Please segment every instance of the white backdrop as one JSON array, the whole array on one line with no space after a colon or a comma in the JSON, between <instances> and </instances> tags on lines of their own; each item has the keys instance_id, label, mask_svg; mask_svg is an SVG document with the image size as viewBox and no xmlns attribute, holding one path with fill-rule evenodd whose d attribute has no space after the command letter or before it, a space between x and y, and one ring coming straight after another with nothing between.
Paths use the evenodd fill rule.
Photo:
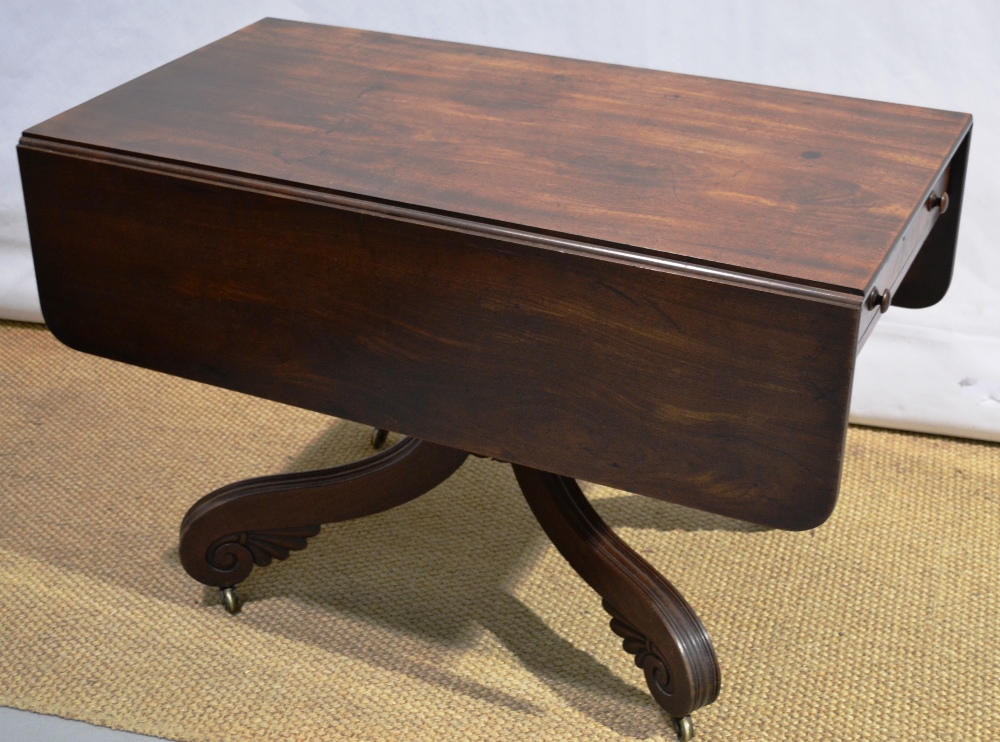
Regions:
<instances>
[{"instance_id":1,"label":"white backdrop","mask_svg":"<svg viewBox=\"0 0 1000 742\"><path fill-rule=\"evenodd\" d=\"M14 147L22 130L264 16L313 21L968 112L976 116L955 276L949 295L936 307L923 310L892 309L882 320L859 358L852 407L852 421L1000 441L1000 252L993 222L1000 197L1000 4L993 0L953 0L949 3L909 0L842 0L835 2L704 0L467 0L233 0L152 2L148 0L26 2L1 0L0 17L0 317L40 322Z\"/></svg>"}]
</instances>

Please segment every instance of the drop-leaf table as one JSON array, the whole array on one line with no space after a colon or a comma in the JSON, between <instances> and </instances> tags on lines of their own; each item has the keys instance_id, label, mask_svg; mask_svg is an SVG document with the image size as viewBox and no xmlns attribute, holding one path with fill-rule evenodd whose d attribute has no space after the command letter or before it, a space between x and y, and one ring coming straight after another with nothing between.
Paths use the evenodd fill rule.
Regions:
<instances>
[{"instance_id":1,"label":"drop-leaf table","mask_svg":"<svg viewBox=\"0 0 1000 742\"><path fill-rule=\"evenodd\" d=\"M235 587L251 570L303 548L323 523L362 517L406 502L441 483L472 453L510 462L535 515L560 552L603 599L613 630L644 671L652 696L675 719L681 739L691 736L690 713L717 698L719 666L704 627L680 593L603 523L574 481L578 478L780 529L812 529L830 516L839 486L854 361L881 314L893 306L924 307L942 298L951 278L972 119L964 114L268 18L25 131L18 152L44 320L59 339L75 349L406 434L402 441L361 462L322 471L261 477L225 486L196 502L181 525L181 563L196 580L221 588L228 609L239 609Z\"/></svg>"}]
</instances>

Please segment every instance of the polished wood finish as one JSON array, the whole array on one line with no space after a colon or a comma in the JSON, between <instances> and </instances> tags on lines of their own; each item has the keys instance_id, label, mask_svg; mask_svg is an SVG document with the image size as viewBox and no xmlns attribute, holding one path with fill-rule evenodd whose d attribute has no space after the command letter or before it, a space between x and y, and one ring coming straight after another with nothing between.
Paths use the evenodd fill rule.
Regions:
<instances>
[{"instance_id":1,"label":"polished wood finish","mask_svg":"<svg viewBox=\"0 0 1000 742\"><path fill-rule=\"evenodd\" d=\"M972 117L955 113L368 32L266 19L24 132L18 151L43 314L55 336L76 349L415 436L368 460L322 472L271 476L226 486L195 503L182 524L180 554L187 572L204 583L230 589L252 570L304 547L321 523L368 515L408 501L445 479L470 452L510 462L537 519L572 566L600 593L625 650L634 655L657 702L678 719L717 697L720 680L715 653L697 616L672 586L605 526L572 478L579 478L786 530L812 528L830 516L838 490L855 356L890 303L918 308L939 301L949 285L963 195Z\"/></svg>"},{"instance_id":2,"label":"polished wood finish","mask_svg":"<svg viewBox=\"0 0 1000 742\"><path fill-rule=\"evenodd\" d=\"M550 250L132 167L24 148L25 189L32 204L36 267L46 320L60 340L81 350L388 429L449 446L787 529L812 527L826 518L836 501L859 308L682 275L660 268Z\"/></svg>"},{"instance_id":3,"label":"polished wood finish","mask_svg":"<svg viewBox=\"0 0 1000 742\"><path fill-rule=\"evenodd\" d=\"M971 124L967 115L268 19L27 131L18 149L44 316L59 339L81 350L413 435L433 442L776 527L807 529L825 520L836 500L855 353L881 314L864 303L869 292L899 286L912 263L923 277L903 285L901 299L941 294L943 265L953 253L964 163L954 175L948 169ZM938 212L922 204L944 182L954 193L947 229L935 230ZM928 234L937 234L932 258L921 260L919 248Z\"/></svg>"},{"instance_id":4,"label":"polished wood finish","mask_svg":"<svg viewBox=\"0 0 1000 742\"><path fill-rule=\"evenodd\" d=\"M27 131L26 135L296 185L578 239L863 294L911 215L964 136L971 118L964 114L393 35L268 19L190 54Z\"/></svg>"},{"instance_id":5,"label":"polished wood finish","mask_svg":"<svg viewBox=\"0 0 1000 742\"><path fill-rule=\"evenodd\" d=\"M965 178L971 140L971 132L965 138L952 160L948 171L949 181L946 193L950 196L948 211L937 220L922 246L916 245L915 258L909 266L893 266L886 277L897 276L900 285L893 293L893 305L909 308L924 308L934 305L943 298L949 287L952 275L965 187ZM945 189L937 188L936 192L939 196ZM940 206L936 210L940 215Z\"/></svg>"},{"instance_id":6,"label":"polished wood finish","mask_svg":"<svg viewBox=\"0 0 1000 742\"><path fill-rule=\"evenodd\" d=\"M240 481L211 492L192 506L181 525L179 550L182 564L191 576L204 584L220 587L234 586L246 578L255 565L266 566L274 559L286 559L291 551L304 549L308 538L317 535L322 524L355 519L384 511L405 503L434 488L452 474L467 457L466 453L411 438L405 438L392 447L362 461L318 471L273 475Z\"/></svg>"},{"instance_id":7,"label":"polished wood finish","mask_svg":"<svg viewBox=\"0 0 1000 742\"><path fill-rule=\"evenodd\" d=\"M236 482L209 493L190 508L181 525L179 553L185 570L201 583L222 588L234 587L249 575L254 566L264 567L306 547L308 538L319 534L320 524L361 518L404 504L437 486L461 466L468 454L410 437L367 459L323 470L267 476ZM516 465L513 472L536 518L560 553L600 596L612 630L643 671L653 699L678 721L717 699L721 680L717 658L703 624L678 591L603 522L573 479ZM239 608L233 593L231 613Z\"/></svg>"},{"instance_id":8,"label":"polished wood finish","mask_svg":"<svg viewBox=\"0 0 1000 742\"><path fill-rule=\"evenodd\" d=\"M704 627L693 610L676 589L639 555L614 534L591 506L575 481L568 478L515 465L514 470L519 484L534 514L556 547L572 566L603 599L603 607L612 616L611 627L623 640L623 648L635 656L636 665L643 669L650 692L659 705L674 717L681 718L716 699L720 689L720 671L715 653Z\"/></svg>"}]
</instances>

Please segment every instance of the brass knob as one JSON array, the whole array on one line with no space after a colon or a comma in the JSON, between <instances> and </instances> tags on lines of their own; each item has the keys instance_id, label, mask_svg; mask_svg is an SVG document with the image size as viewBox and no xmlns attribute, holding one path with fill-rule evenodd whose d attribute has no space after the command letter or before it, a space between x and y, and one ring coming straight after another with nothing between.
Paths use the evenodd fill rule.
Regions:
<instances>
[{"instance_id":1,"label":"brass knob","mask_svg":"<svg viewBox=\"0 0 1000 742\"><path fill-rule=\"evenodd\" d=\"M938 196L932 192L925 203L925 205L928 210L932 210L938 206L942 215L947 211L949 204L949 197L947 191Z\"/></svg>"},{"instance_id":2,"label":"brass knob","mask_svg":"<svg viewBox=\"0 0 1000 742\"><path fill-rule=\"evenodd\" d=\"M866 304L867 309L871 310L879 307L881 313L885 313L891 304L891 293L889 289L885 289L880 294L877 288L873 288L867 297Z\"/></svg>"}]
</instances>

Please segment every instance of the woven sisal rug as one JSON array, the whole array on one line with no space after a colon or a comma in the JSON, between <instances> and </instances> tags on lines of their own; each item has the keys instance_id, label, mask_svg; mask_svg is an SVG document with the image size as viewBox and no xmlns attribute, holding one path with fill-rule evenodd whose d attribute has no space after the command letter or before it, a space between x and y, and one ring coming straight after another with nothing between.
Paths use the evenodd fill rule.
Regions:
<instances>
[{"instance_id":1,"label":"woven sisal rug","mask_svg":"<svg viewBox=\"0 0 1000 742\"><path fill-rule=\"evenodd\" d=\"M240 588L246 604L238 616L225 614L216 595L185 576L176 553L177 528L187 507L208 490L242 477L327 466L370 455L365 427L75 353L36 326L0 323L0 416L4 432L0 461L0 704L181 740L659 740L671 738L640 674L609 629L599 600L547 543L504 464L471 458L446 484L401 508L360 521L326 526L308 549L255 574ZM698 740L1000 740L1000 446L858 428L851 430L840 504L830 521L811 532L791 533L764 529L600 487L586 488L604 518L685 593L709 629L724 669L721 699L694 715Z\"/></svg>"}]
</instances>

